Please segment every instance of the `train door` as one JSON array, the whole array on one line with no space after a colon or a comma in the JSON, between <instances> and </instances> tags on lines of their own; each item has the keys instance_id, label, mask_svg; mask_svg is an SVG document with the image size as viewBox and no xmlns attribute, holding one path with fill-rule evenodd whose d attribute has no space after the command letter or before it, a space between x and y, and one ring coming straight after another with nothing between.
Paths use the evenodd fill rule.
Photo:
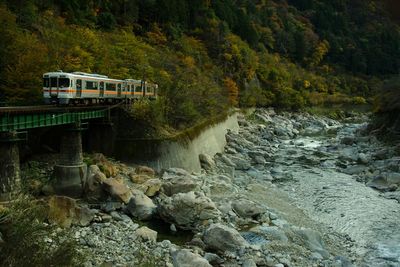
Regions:
<instances>
[{"instance_id":1,"label":"train door","mask_svg":"<svg viewBox=\"0 0 400 267\"><path fill-rule=\"evenodd\" d=\"M59 92L58 85L58 78L56 77L50 77L50 81L49 88L50 97L57 97Z\"/></svg>"},{"instance_id":2,"label":"train door","mask_svg":"<svg viewBox=\"0 0 400 267\"><path fill-rule=\"evenodd\" d=\"M144 98L146 95L146 82L142 80L141 83L141 87L143 95Z\"/></svg>"},{"instance_id":3,"label":"train door","mask_svg":"<svg viewBox=\"0 0 400 267\"><path fill-rule=\"evenodd\" d=\"M81 97L82 93L82 81L81 79L77 79L76 82L76 97Z\"/></svg>"},{"instance_id":4,"label":"train door","mask_svg":"<svg viewBox=\"0 0 400 267\"><path fill-rule=\"evenodd\" d=\"M104 97L104 82L100 82L100 95L98 96L103 97Z\"/></svg>"},{"instance_id":5,"label":"train door","mask_svg":"<svg viewBox=\"0 0 400 267\"><path fill-rule=\"evenodd\" d=\"M121 97L121 93L122 89L121 84L118 84L117 87L117 95L119 99Z\"/></svg>"}]
</instances>

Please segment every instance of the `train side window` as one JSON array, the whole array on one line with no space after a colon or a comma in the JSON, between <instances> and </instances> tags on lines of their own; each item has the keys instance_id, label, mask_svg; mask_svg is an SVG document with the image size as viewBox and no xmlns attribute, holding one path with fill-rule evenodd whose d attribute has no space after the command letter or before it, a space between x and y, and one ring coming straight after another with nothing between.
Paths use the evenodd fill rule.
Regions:
<instances>
[{"instance_id":1,"label":"train side window","mask_svg":"<svg viewBox=\"0 0 400 267\"><path fill-rule=\"evenodd\" d=\"M113 91L117 90L116 89L116 84L112 83L106 83L106 90Z\"/></svg>"},{"instance_id":2,"label":"train side window","mask_svg":"<svg viewBox=\"0 0 400 267\"><path fill-rule=\"evenodd\" d=\"M120 92L121 88L121 84L118 84L118 89Z\"/></svg>"},{"instance_id":3,"label":"train side window","mask_svg":"<svg viewBox=\"0 0 400 267\"><path fill-rule=\"evenodd\" d=\"M70 82L69 78L60 78L59 77L58 82L60 88L64 88L69 87L70 83Z\"/></svg>"},{"instance_id":4,"label":"train side window","mask_svg":"<svg viewBox=\"0 0 400 267\"><path fill-rule=\"evenodd\" d=\"M141 85L135 85L135 92L142 92L142 90Z\"/></svg>"},{"instance_id":5,"label":"train side window","mask_svg":"<svg viewBox=\"0 0 400 267\"><path fill-rule=\"evenodd\" d=\"M104 90L104 82L100 82L99 88L101 89L99 90Z\"/></svg>"},{"instance_id":6,"label":"train side window","mask_svg":"<svg viewBox=\"0 0 400 267\"><path fill-rule=\"evenodd\" d=\"M98 82L90 81L86 81L86 89L88 89L97 90L98 88Z\"/></svg>"}]
</instances>

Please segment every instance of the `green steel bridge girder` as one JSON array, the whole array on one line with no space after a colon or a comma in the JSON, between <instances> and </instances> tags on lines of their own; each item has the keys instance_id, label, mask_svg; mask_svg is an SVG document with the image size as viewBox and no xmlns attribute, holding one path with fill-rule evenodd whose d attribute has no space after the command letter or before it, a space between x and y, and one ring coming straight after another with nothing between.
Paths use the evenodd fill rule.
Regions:
<instances>
[{"instance_id":1,"label":"green steel bridge girder","mask_svg":"<svg viewBox=\"0 0 400 267\"><path fill-rule=\"evenodd\" d=\"M79 123L83 120L102 118L106 117L110 114L108 110L92 110L90 111L73 112L63 113L50 112L40 113L19 113L21 114L15 113L0 114L0 132L10 132L14 131L30 129L44 127L48 127L68 124Z\"/></svg>"}]
</instances>

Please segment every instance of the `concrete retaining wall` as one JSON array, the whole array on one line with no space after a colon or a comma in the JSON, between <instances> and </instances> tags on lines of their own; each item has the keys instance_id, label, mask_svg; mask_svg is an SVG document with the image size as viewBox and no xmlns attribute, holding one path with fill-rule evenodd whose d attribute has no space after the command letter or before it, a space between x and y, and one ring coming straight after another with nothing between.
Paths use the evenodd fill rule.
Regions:
<instances>
[{"instance_id":1,"label":"concrete retaining wall","mask_svg":"<svg viewBox=\"0 0 400 267\"><path fill-rule=\"evenodd\" d=\"M117 140L116 145L116 157L127 163L143 164L152 167L158 171L172 167L178 167L197 172L201 169L198 157L201 153L213 156L217 153L222 151L226 143L225 135L228 129L237 133L239 127L237 119L237 113L229 116L226 120L211 126L205 129L195 138L190 140Z\"/></svg>"}]
</instances>

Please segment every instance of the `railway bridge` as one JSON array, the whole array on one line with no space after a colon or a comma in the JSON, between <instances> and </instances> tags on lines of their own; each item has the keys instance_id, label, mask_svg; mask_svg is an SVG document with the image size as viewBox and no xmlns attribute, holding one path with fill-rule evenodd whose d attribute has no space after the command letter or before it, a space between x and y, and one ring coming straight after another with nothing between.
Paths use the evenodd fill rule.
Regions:
<instances>
[{"instance_id":1,"label":"railway bridge","mask_svg":"<svg viewBox=\"0 0 400 267\"><path fill-rule=\"evenodd\" d=\"M60 159L56 166L54 166L54 175L55 181L53 186L56 193L61 192L68 195L75 196L81 195L83 180L86 175L86 166L83 161L82 150L82 137L81 132L86 130L90 121L100 121L106 124L111 124L111 111L124 103L122 102L113 106L74 106L72 107L44 106L0 107L0 200L6 200L18 193L21 187L19 149L18 143L27 139L31 130L39 128L48 127L63 126L60 142Z\"/></svg>"}]
</instances>

